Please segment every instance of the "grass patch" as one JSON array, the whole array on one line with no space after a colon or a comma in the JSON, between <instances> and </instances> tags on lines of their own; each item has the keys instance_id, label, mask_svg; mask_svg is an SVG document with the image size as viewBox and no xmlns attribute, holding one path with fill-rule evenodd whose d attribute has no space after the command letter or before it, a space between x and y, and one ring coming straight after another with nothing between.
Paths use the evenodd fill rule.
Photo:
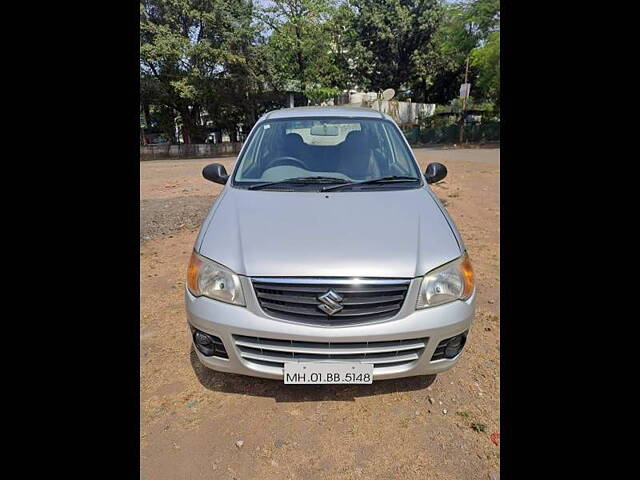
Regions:
<instances>
[{"instance_id":1,"label":"grass patch","mask_svg":"<svg viewBox=\"0 0 640 480\"><path fill-rule=\"evenodd\" d=\"M460 193L459 189L456 189L458 190L449 193L448 196L448 197L452 198L456 198L459 197Z\"/></svg>"},{"instance_id":2,"label":"grass patch","mask_svg":"<svg viewBox=\"0 0 640 480\"><path fill-rule=\"evenodd\" d=\"M471 424L471 428L475 431L478 432L482 432L482 433L486 432L487 427L485 424L477 423L476 424L475 422Z\"/></svg>"}]
</instances>

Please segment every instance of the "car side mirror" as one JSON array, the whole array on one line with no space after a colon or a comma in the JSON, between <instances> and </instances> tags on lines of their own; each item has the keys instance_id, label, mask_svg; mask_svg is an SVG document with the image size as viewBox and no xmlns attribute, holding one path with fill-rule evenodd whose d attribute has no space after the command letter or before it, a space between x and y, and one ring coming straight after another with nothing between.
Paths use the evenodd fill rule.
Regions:
<instances>
[{"instance_id":1,"label":"car side mirror","mask_svg":"<svg viewBox=\"0 0 640 480\"><path fill-rule=\"evenodd\" d=\"M432 184L442 180L446 177L447 173L447 169L442 163L433 162L428 165L425 171L425 177L428 184Z\"/></svg>"},{"instance_id":2,"label":"car side mirror","mask_svg":"<svg viewBox=\"0 0 640 480\"><path fill-rule=\"evenodd\" d=\"M202 173L203 177L208 180L213 182L218 183L223 185L227 183L228 175L224 166L220 164L215 163L207 165L203 168Z\"/></svg>"}]
</instances>

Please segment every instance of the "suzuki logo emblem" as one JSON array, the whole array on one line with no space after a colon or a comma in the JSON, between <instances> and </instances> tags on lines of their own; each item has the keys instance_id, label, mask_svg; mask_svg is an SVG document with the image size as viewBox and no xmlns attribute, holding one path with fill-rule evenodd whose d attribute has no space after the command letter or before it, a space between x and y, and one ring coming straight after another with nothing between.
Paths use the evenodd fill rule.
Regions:
<instances>
[{"instance_id":1,"label":"suzuki logo emblem","mask_svg":"<svg viewBox=\"0 0 640 480\"><path fill-rule=\"evenodd\" d=\"M317 297L317 301L318 300L323 303L318 305L318 308L330 316L342 310L343 306L339 302L343 302L343 297L341 296L331 289L329 291Z\"/></svg>"}]
</instances>

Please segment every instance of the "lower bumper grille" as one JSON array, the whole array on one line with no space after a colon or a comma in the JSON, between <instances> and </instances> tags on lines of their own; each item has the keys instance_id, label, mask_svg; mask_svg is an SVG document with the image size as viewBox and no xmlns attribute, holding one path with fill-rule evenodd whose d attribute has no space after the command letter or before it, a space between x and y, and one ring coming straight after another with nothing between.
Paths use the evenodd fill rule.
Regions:
<instances>
[{"instance_id":1,"label":"lower bumper grille","mask_svg":"<svg viewBox=\"0 0 640 480\"><path fill-rule=\"evenodd\" d=\"M206 333L196 329L190 325L192 335L192 339L195 347L202 354L208 357L213 356L228 359L228 355L223 342L219 337ZM198 343L198 335L204 336L206 340L202 343Z\"/></svg>"},{"instance_id":2,"label":"lower bumper grille","mask_svg":"<svg viewBox=\"0 0 640 480\"><path fill-rule=\"evenodd\" d=\"M225 348L223 343L219 337L213 336L212 337L213 341L213 345L214 351L213 356L215 356L228 359L228 355Z\"/></svg>"},{"instance_id":3,"label":"lower bumper grille","mask_svg":"<svg viewBox=\"0 0 640 480\"><path fill-rule=\"evenodd\" d=\"M372 363L375 369L412 363L419 359L427 344L428 338L380 342L306 342L291 340L280 340L234 335L234 341L243 359L256 364L283 368L285 362L292 361L337 362L341 361L367 363Z\"/></svg>"},{"instance_id":4,"label":"lower bumper grille","mask_svg":"<svg viewBox=\"0 0 640 480\"><path fill-rule=\"evenodd\" d=\"M462 349L466 343L467 331L466 331L460 335L442 340L437 346L432 356L431 361L440 360L446 358L450 359L457 355ZM446 351L449 341L461 337L459 345L459 349L455 350L452 355L448 356Z\"/></svg>"},{"instance_id":5,"label":"lower bumper grille","mask_svg":"<svg viewBox=\"0 0 640 480\"><path fill-rule=\"evenodd\" d=\"M449 339L444 339L446 340L441 341L436 348L433 355L432 356L431 361L439 360L445 358L445 351L447 343Z\"/></svg>"},{"instance_id":6,"label":"lower bumper grille","mask_svg":"<svg viewBox=\"0 0 640 480\"><path fill-rule=\"evenodd\" d=\"M274 317L306 323L325 325L348 325L391 318L398 313L404 302L410 283L409 279L345 279L313 278L253 278L252 283L261 308L268 314Z\"/></svg>"}]
</instances>

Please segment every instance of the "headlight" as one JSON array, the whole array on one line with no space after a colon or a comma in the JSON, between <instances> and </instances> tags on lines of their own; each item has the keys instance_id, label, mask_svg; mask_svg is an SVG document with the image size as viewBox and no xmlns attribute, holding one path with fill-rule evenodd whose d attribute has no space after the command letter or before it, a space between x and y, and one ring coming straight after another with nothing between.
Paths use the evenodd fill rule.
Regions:
<instances>
[{"instance_id":1,"label":"headlight","mask_svg":"<svg viewBox=\"0 0 640 480\"><path fill-rule=\"evenodd\" d=\"M244 306L245 302L239 278L236 274L229 269L194 252L193 251L188 269L187 280L187 286L192 295L197 296L203 296L229 303Z\"/></svg>"},{"instance_id":2,"label":"headlight","mask_svg":"<svg viewBox=\"0 0 640 480\"><path fill-rule=\"evenodd\" d=\"M474 276L469 257L465 251L463 256L454 261L449 263L430 272L423 277L417 301L416 308L420 309L442 304L456 300L465 300L469 298L473 292L474 288Z\"/></svg>"}]
</instances>

